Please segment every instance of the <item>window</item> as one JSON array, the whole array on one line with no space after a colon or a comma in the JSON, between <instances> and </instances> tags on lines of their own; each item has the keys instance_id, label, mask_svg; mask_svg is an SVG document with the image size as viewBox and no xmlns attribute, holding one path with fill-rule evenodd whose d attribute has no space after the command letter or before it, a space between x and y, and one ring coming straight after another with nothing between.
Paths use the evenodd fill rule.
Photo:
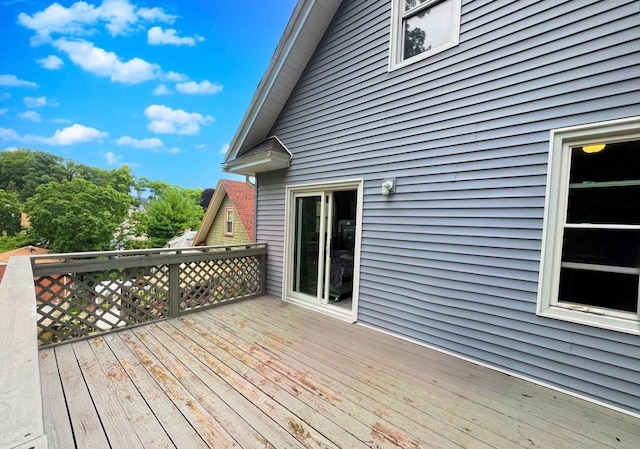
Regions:
<instances>
[{"instance_id":1,"label":"window","mask_svg":"<svg viewBox=\"0 0 640 449\"><path fill-rule=\"evenodd\" d=\"M538 296L538 314L636 334L640 333L640 117L552 131L550 152L540 285Z\"/></svg>"},{"instance_id":2,"label":"window","mask_svg":"<svg viewBox=\"0 0 640 449\"><path fill-rule=\"evenodd\" d=\"M402 67L420 60L458 44L460 23L461 5L461 0L393 0L392 9L391 46L390 53L390 70Z\"/></svg>"},{"instance_id":3,"label":"window","mask_svg":"<svg viewBox=\"0 0 640 449\"><path fill-rule=\"evenodd\" d=\"M233 236L233 220L234 210L231 208L227 208L225 211L226 218L225 223L225 230L224 232L226 236Z\"/></svg>"}]
</instances>

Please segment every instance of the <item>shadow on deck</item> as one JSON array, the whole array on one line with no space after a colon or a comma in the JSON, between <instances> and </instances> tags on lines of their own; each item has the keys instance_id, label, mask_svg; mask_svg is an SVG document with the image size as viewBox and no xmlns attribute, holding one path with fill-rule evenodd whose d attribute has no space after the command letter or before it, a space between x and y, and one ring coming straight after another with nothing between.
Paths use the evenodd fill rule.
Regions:
<instances>
[{"instance_id":1,"label":"shadow on deck","mask_svg":"<svg viewBox=\"0 0 640 449\"><path fill-rule=\"evenodd\" d=\"M634 448L640 447L640 427L638 419L363 327L344 323L268 297L262 297L91 339L39 350L45 427L51 448L256 448L260 447L293 448L301 447L336 448Z\"/></svg>"}]
</instances>

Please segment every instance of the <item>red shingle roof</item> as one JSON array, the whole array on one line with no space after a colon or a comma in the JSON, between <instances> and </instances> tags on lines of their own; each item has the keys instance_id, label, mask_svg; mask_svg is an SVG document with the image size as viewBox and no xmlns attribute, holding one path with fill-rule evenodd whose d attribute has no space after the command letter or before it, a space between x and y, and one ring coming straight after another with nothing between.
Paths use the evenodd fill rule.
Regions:
<instances>
[{"instance_id":1,"label":"red shingle roof","mask_svg":"<svg viewBox=\"0 0 640 449\"><path fill-rule=\"evenodd\" d=\"M221 180L220 184L223 186L233 205L251 241L255 241L254 226L255 204L255 187L246 182L227 180Z\"/></svg>"}]
</instances>

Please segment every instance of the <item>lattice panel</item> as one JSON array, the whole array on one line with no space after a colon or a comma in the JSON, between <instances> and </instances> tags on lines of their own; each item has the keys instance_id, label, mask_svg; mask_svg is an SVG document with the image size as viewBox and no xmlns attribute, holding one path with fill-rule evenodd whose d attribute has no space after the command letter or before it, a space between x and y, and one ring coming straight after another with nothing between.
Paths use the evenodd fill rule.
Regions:
<instances>
[{"instance_id":1,"label":"lattice panel","mask_svg":"<svg viewBox=\"0 0 640 449\"><path fill-rule=\"evenodd\" d=\"M220 303L253 295L260 292L260 267L259 258L251 256L217 260L194 262L182 265L180 274L181 288L181 296L180 311L184 311Z\"/></svg>"},{"instance_id":2,"label":"lattice panel","mask_svg":"<svg viewBox=\"0 0 640 449\"><path fill-rule=\"evenodd\" d=\"M169 266L127 268L85 273L74 273L58 275L49 275L35 278L38 319L38 334L39 344L43 346L110 330L159 319L168 315L168 277Z\"/></svg>"}]
</instances>

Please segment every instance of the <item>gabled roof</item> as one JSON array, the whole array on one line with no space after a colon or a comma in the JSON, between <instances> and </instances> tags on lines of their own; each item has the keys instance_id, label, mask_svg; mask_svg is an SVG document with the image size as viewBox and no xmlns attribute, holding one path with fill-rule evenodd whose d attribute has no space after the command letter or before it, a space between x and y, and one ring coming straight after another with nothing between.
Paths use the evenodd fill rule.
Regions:
<instances>
[{"instance_id":1,"label":"gabled roof","mask_svg":"<svg viewBox=\"0 0 640 449\"><path fill-rule=\"evenodd\" d=\"M341 0L300 0L295 8L269 64L257 88L227 153L223 162L227 165L237 157L239 153L253 148L265 140L312 56L315 50L341 3Z\"/></svg>"},{"instance_id":2,"label":"gabled roof","mask_svg":"<svg viewBox=\"0 0 640 449\"><path fill-rule=\"evenodd\" d=\"M246 231L251 241L255 239L254 227L255 207L255 187L251 184L246 182L227 180L224 179L219 181L211 200L204 215L200 226L193 240L193 246L196 246L204 242L210 230L214 220L217 215L225 197L228 196Z\"/></svg>"}]
</instances>

